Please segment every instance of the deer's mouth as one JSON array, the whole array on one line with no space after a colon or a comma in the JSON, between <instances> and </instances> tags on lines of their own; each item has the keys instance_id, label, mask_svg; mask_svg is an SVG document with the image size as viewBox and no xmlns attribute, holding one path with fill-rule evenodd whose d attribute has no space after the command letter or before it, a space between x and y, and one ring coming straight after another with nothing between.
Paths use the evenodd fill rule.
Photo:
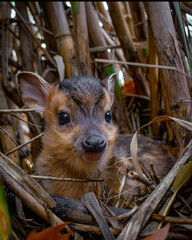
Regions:
<instances>
[{"instance_id":1,"label":"deer's mouth","mask_svg":"<svg viewBox=\"0 0 192 240\"><path fill-rule=\"evenodd\" d=\"M86 152L85 151L84 156L87 161L94 161L92 162L99 161L100 160L103 154L103 152Z\"/></svg>"}]
</instances>

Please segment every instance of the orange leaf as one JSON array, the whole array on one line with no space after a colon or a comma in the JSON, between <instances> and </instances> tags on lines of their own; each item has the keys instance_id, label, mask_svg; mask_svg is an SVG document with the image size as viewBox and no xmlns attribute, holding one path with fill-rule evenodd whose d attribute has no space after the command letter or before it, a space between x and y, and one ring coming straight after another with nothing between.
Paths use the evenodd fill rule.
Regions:
<instances>
[{"instance_id":1,"label":"orange leaf","mask_svg":"<svg viewBox=\"0 0 192 240\"><path fill-rule=\"evenodd\" d=\"M123 88L122 86L122 94L126 95L127 94L134 94L135 92L135 85L133 81L131 80L126 80L125 78L124 82L125 84Z\"/></svg>"},{"instance_id":2,"label":"orange leaf","mask_svg":"<svg viewBox=\"0 0 192 240\"><path fill-rule=\"evenodd\" d=\"M143 239L144 240L158 240L156 239L161 240L165 240L168 234L170 227L170 223L169 223L162 228L150 235Z\"/></svg>"},{"instance_id":3,"label":"orange leaf","mask_svg":"<svg viewBox=\"0 0 192 240\"><path fill-rule=\"evenodd\" d=\"M58 226L48 228L43 231L42 231L38 233L34 230L31 232L27 239L28 240L54 240L52 239L61 240L69 240L69 238L73 233L71 232L64 234L59 233L61 232L61 230L69 223L63 223L65 224L56 225Z\"/></svg>"}]
</instances>

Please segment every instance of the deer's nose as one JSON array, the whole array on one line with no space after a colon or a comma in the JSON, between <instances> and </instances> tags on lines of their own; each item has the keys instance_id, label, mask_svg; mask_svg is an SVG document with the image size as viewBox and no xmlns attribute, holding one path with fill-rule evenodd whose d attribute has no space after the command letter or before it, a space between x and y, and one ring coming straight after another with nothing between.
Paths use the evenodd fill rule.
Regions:
<instances>
[{"instance_id":1,"label":"deer's nose","mask_svg":"<svg viewBox=\"0 0 192 240\"><path fill-rule=\"evenodd\" d=\"M82 143L83 147L86 151L87 152L103 152L106 146L106 142L104 138L98 135L94 134L95 135L92 135L84 139Z\"/></svg>"}]
</instances>

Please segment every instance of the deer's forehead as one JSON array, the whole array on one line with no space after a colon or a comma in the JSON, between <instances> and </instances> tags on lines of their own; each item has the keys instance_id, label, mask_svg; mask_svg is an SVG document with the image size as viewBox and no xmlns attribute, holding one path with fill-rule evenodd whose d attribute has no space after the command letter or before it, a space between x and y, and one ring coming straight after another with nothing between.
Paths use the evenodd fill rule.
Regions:
<instances>
[{"instance_id":1,"label":"deer's forehead","mask_svg":"<svg viewBox=\"0 0 192 240\"><path fill-rule=\"evenodd\" d=\"M62 110L76 111L77 110L81 107L87 111L91 111L96 105L98 105L102 108L103 108L110 105L110 99L108 95L106 90L104 88L102 94L98 95L95 95L87 91L87 94L86 94L82 92L74 92L74 91L70 93L63 90L58 89L58 87L52 91L48 99L48 103L47 108L55 112Z\"/></svg>"}]
</instances>

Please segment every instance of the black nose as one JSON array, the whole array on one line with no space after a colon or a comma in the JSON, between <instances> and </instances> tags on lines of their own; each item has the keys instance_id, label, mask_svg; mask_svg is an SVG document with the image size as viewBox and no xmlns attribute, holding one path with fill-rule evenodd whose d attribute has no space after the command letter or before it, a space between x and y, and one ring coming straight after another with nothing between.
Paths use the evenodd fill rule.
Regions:
<instances>
[{"instance_id":1,"label":"black nose","mask_svg":"<svg viewBox=\"0 0 192 240\"><path fill-rule=\"evenodd\" d=\"M88 137L83 140L82 144L84 149L88 152L101 152L105 149L106 145L106 143L105 139L98 135L92 135Z\"/></svg>"}]
</instances>

